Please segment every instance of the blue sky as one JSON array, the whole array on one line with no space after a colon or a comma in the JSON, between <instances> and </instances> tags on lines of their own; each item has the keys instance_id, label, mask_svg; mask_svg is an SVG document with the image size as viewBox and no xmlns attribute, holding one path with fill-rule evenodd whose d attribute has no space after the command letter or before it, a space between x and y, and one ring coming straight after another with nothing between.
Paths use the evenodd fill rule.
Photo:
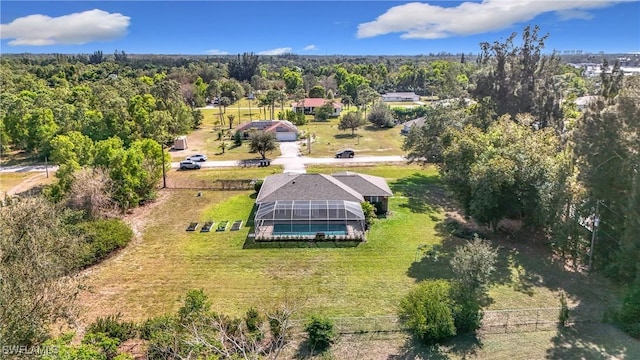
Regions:
<instances>
[{"instance_id":1,"label":"blue sky","mask_svg":"<svg viewBox=\"0 0 640 360\"><path fill-rule=\"evenodd\" d=\"M640 52L640 1L572 0L500 0L403 2L399 1L264 1L260 2L240 1L50 1L46 2L1 0L0 5L0 19L1 53L91 53L98 49L110 54L116 49L139 54L235 54L245 52L276 54L286 52L321 55L410 55L446 52L479 52L479 42L504 39L513 31L519 32L526 24L538 24L550 37L546 44L546 50L582 50L586 52Z\"/></svg>"}]
</instances>

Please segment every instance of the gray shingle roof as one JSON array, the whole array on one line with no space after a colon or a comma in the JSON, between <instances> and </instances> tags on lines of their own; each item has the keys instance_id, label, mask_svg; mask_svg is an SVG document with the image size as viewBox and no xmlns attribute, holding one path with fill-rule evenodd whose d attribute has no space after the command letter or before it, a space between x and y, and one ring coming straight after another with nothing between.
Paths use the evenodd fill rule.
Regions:
<instances>
[{"instance_id":1,"label":"gray shingle roof","mask_svg":"<svg viewBox=\"0 0 640 360\"><path fill-rule=\"evenodd\" d=\"M256 199L256 204L281 200L339 200L363 202L365 196L389 196L393 195L386 181L380 177L350 172L342 172L331 175L319 174L312 174L286 173L268 176L265 180Z\"/></svg>"},{"instance_id":2,"label":"gray shingle roof","mask_svg":"<svg viewBox=\"0 0 640 360\"><path fill-rule=\"evenodd\" d=\"M383 178L375 176L351 172L341 172L332 174L333 177L357 191L364 196L392 196L393 194L387 183Z\"/></svg>"},{"instance_id":3,"label":"gray shingle roof","mask_svg":"<svg viewBox=\"0 0 640 360\"><path fill-rule=\"evenodd\" d=\"M420 117L406 122L402 125L404 125L404 127L409 127L416 126L421 127L425 124L426 120L426 117Z\"/></svg>"},{"instance_id":4,"label":"gray shingle roof","mask_svg":"<svg viewBox=\"0 0 640 360\"><path fill-rule=\"evenodd\" d=\"M328 175L320 174L304 174L284 173L266 177L264 182L256 199L256 203L271 202L281 200L339 200L363 202L364 198L360 193L334 178Z\"/></svg>"}]
</instances>

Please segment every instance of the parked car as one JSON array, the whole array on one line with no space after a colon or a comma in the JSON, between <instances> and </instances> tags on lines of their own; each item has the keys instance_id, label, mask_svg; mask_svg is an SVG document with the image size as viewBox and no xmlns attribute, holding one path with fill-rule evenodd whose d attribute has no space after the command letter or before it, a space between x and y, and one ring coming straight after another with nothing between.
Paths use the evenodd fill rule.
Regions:
<instances>
[{"instance_id":1,"label":"parked car","mask_svg":"<svg viewBox=\"0 0 640 360\"><path fill-rule=\"evenodd\" d=\"M337 158L352 158L356 155L355 154L354 150L350 149L344 149L339 151L335 154L336 159Z\"/></svg>"},{"instance_id":2,"label":"parked car","mask_svg":"<svg viewBox=\"0 0 640 360\"><path fill-rule=\"evenodd\" d=\"M195 161L199 162L202 162L207 160L207 156L202 154L197 154L190 156L185 159L188 160Z\"/></svg>"},{"instance_id":3,"label":"parked car","mask_svg":"<svg viewBox=\"0 0 640 360\"><path fill-rule=\"evenodd\" d=\"M180 162L180 168L181 170L192 169L200 169L201 167L202 166L198 163L192 160L187 160Z\"/></svg>"}]
</instances>

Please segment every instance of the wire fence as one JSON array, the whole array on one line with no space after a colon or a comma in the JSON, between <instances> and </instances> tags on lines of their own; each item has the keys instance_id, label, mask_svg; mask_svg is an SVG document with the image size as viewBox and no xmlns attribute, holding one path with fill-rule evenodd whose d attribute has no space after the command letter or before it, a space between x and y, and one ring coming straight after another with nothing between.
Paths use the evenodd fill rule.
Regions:
<instances>
[{"instance_id":1,"label":"wire fence","mask_svg":"<svg viewBox=\"0 0 640 360\"><path fill-rule=\"evenodd\" d=\"M182 177L178 178L166 178L166 188L171 189L183 189L206 190L236 191L247 190L252 190L258 180L256 179L221 179L211 180L186 177Z\"/></svg>"},{"instance_id":2,"label":"wire fence","mask_svg":"<svg viewBox=\"0 0 640 360\"><path fill-rule=\"evenodd\" d=\"M554 308L541 308L494 310L485 311L481 327L479 331L483 333L497 334L502 333L514 333L548 331L554 331L560 324L559 317L560 307ZM387 333L396 333L408 330L396 316L375 316L373 317L336 317L330 318L337 332L341 334ZM571 325L581 322L601 322L604 312L603 308L585 307L575 307L569 309L569 318L566 325ZM292 320L293 333L300 334L304 333L305 320Z\"/></svg>"}]
</instances>

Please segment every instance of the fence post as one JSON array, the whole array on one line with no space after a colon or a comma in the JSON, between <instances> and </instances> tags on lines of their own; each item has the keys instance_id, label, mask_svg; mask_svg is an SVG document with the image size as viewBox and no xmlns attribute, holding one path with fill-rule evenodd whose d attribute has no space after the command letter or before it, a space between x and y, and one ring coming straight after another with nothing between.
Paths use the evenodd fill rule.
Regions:
<instances>
[{"instance_id":1,"label":"fence post","mask_svg":"<svg viewBox=\"0 0 640 360\"><path fill-rule=\"evenodd\" d=\"M538 331L538 327L540 312L542 310L537 310L536 312L536 316L535 331Z\"/></svg>"},{"instance_id":2,"label":"fence post","mask_svg":"<svg viewBox=\"0 0 640 360\"><path fill-rule=\"evenodd\" d=\"M509 319L510 312L508 311L507 310L507 315L505 325L505 333L508 333Z\"/></svg>"}]
</instances>

